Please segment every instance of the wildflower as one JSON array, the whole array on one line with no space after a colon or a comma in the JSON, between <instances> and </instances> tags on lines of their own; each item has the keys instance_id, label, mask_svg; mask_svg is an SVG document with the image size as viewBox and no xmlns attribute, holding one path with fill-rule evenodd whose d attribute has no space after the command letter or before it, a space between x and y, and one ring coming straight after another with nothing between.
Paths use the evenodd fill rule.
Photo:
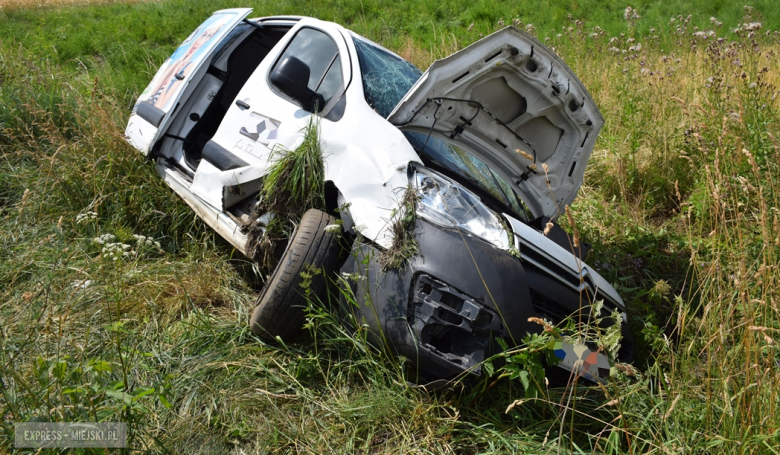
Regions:
<instances>
[{"instance_id":1,"label":"wildflower","mask_svg":"<svg viewBox=\"0 0 780 455\"><path fill-rule=\"evenodd\" d=\"M108 242L110 242L116 238L114 235L110 234L105 234L93 239L93 242L100 244L104 244Z\"/></svg>"},{"instance_id":2,"label":"wildflower","mask_svg":"<svg viewBox=\"0 0 780 455\"><path fill-rule=\"evenodd\" d=\"M112 243L106 243L104 247L101 250L101 252L105 258L113 261L117 261L122 258L127 258L136 256L136 252L134 250L130 251L131 246L123 243L116 242Z\"/></svg>"},{"instance_id":3,"label":"wildflower","mask_svg":"<svg viewBox=\"0 0 780 455\"><path fill-rule=\"evenodd\" d=\"M593 304L591 313L596 317L600 317L603 306L603 300L598 300Z\"/></svg>"},{"instance_id":4,"label":"wildflower","mask_svg":"<svg viewBox=\"0 0 780 455\"><path fill-rule=\"evenodd\" d=\"M548 173L548 169L549 169L547 164L546 163L542 163L542 167L543 167L545 173Z\"/></svg>"},{"instance_id":5,"label":"wildflower","mask_svg":"<svg viewBox=\"0 0 780 455\"><path fill-rule=\"evenodd\" d=\"M513 18L512 24L517 27L520 27L522 24L521 20L519 18L515 18L514 20Z\"/></svg>"},{"instance_id":6,"label":"wildflower","mask_svg":"<svg viewBox=\"0 0 780 455\"><path fill-rule=\"evenodd\" d=\"M341 226L338 224L330 224L332 225L327 225L324 229L325 232L332 233L340 233L341 231Z\"/></svg>"},{"instance_id":7,"label":"wildflower","mask_svg":"<svg viewBox=\"0 0 780 455\"><path fill-rule=\"evenodd\" d=\"M656 294L664 296L668 294L671 290L671 287L666 280L661 279L655 282L653 290Z\"/></svg>"},{"instance_id":8,"label":"wildflower","mask_svg":"<svg viewBox=\"0 0 780 455\"><path fill-rule=\"evenodd\" d=\"M73 287L77 289L85 289L91 285L92 284L92 280L75 280L73 283Z\"/></svg>"},{"instance_id":9,"label":"wildflower","mask_svg":"<svg viewBox=\"0 0 780 455\"><path fill-rule=\"evenodd\" d=\"M543 326L545 332L549 333L554 331L554 329L552 325L549 321L536 317L529 317L527 322L532 322Z\"/></svg>"},{"instance_id":10,"label":"wildflower","mask_svg":"<svg viewBox=\"0 0 780 455\"><path fill-rule=\"evenodd\" d=\"M79 224L83 221L87 221L96 219L97 217L97 213L95 212L89 211L77 215L76 219L76 223Z\"/></svg>"},{"instance_id":11,"label":"wildflower","mask_svg":"<svg viewBox=\"0 0 780 455\"><path fill-rule=\"evenodd\" d=\"M615 47L609 47L608 50L609 52L617 54L618 53L620 53L620 49L619 49Z\"/></svg>"},{"instance_id":12,"label":"wildflower","mask_svg":"<svg viewBox=\"0 0 780 455\"><path fill-rule=\"evenodd\" d=\"M545 227L543 234L546 236L548 235L551 230L554 226L552 222L548 222Z\"/></svg>"},{"instance_id":13,"label":"wildflower","mask_svg":"<svg viewBox=\"0 0 780 455\"><path fill-rule=\"evenodd\" d=\"M505 25L505 23L503 19L499 19L497 23L498 26L500 27L504 27Z\"/></svg>"},{"instance_id":14,"label":"wildflower","mask_svg":"<svg viewBox=\"0 0 780 455\"><path fill-rule=\"evenodd\" d=\"M624 20L629 21L633 22L641 17L638 13L636 9L632 8L631 6L627 6L625 10L624 11Z\"/></svg>"}]
</instances>

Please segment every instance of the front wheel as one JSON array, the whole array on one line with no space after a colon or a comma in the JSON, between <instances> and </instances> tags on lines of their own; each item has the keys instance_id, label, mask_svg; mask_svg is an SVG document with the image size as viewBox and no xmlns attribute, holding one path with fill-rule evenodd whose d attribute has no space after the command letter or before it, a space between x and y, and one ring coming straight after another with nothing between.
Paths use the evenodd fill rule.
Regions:
<instances>
[{"instance_id":1,"label":"front wheel","mask_svg":"<svg viewBox=\"0 0 780 455\"><path fill-rule=\"evenodd\" d=\"M336 235L325 230L326 226L337 223L335 218L319 210L311 209L304 214L298 227L291 238L288 246L258 298L256 305L250 317L250 324L254 333L266 340L271 341L278 336L286 340L292 339L300 334L304 319L304 309L307 305L307 298L301 284L303 280L300 274L309 268L323 271L313 275L309 289L311 296L325 298L327 291L326 278L333 273L337 264L341 246Z\"/></svg>"}]
</instances>

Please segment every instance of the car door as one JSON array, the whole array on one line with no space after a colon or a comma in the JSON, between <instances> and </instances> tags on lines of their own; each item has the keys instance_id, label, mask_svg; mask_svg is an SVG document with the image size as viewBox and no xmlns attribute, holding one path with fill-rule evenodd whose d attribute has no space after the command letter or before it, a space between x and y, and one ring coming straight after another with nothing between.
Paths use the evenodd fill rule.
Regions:
<instances>
[{"instance_id":1,"label":"car door","mask_svg":"<svg viewBox=\"0 0 780 455\"><path fill-rule=\"evenodd\" d=\"M222 196L229 194L248 195L259 190L259 184L272 161L272 151L279 147L294 148L302 137L301 131L305 126L311 113L302 108L301 104L272 83L270 77L271 72L288 56L294 56L307 65L310 71L307 87L322 95L324 107L319 114L326 117L335 108L346 89L347 74L352 71L347 49L341 33L331 24L308 18L300 21L275 48L253 73L230 106L217 132L204 148L204 159L196 171L193 188L195 194L213 204L221 204L223 210L227 209L240 198ZM239 163L229 168L216 163ZM219 184L215 184L215 179L219 179Z\"/></svg>"},{"instance_id":2,"label":"car door","mask_svg":"<svg viewBox=\"0 0 780 455\"><path fill-rule=\"evenodd\" d=\"M252 8L238 8L217 11L193 32L162 65L151 82L138 98L127 127L126 134L130 143L146 155L165 130L173 112L186 88L197 81L191 80L203 63L209 59L214 51L231 30L251 13Z\"/></svg>"}]
</instances>

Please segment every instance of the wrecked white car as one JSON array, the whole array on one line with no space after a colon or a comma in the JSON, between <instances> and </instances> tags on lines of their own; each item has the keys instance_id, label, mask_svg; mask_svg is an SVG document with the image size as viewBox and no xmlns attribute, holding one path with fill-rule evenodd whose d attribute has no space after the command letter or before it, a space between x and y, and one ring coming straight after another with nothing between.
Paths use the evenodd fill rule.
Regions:
<instances>
[{"instance_id":1,"label":"wrecked white car","mask_svg":"<svg viewBox=\"0 0 780 455\"><path fill-rule=\"evenodd\" d=\"M252 329L264 339L291 338L300 332L304 317L301 272L315 267L342 278L342 285L350 287L358 303L349 305L377 342L412 361L424 378L451 378L464 373L480 374L480 363L498 349L498 337L513 345L542 328L528 319L534 317L557 323L594 301L603 301L604 309L625 311L623 302L611 285L580 260L586 246L574 247L571 238L553 221L574 200L603 119L584 86L562 60L533 37L510 26L433 65L424 73L388 50L336 24L302 16L246 19L251 9L220 10L194 31L165 63L136 103L126 129L127 141L154 161L158 173L208 225L249 258L257 260L267 224L279 213L263 213L260 193L280 150L293 150L301 145L314 118L322 151L324 193L322 210L307 210L286 242L271 249L277 261L250 318ZM598 381L609 373L610 359L594 349L564 344L556 353L562 366ZM399 240L398 216L412 211L407 228L415 247L399 266L382 261ZM617 359L630 362L634 354L626 329ZM325 281L314 278L308 290L323 294Z\"/></svg>"}]
</instances>

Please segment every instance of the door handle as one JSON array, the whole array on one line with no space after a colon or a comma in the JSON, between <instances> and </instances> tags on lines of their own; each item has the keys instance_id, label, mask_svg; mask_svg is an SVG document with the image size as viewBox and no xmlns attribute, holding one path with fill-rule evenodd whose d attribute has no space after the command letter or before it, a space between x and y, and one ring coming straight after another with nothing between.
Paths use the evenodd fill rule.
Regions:
<instances>
[{"instance_id":1,"label":"door handle","mask_svg":"<svg viewBox=\"0 0 780 455\"><path fill-rule=\"evenodd\" d=\"M245 102L241 100L237 100L235 103L238 107L245 110L250 108L250 105Z\"/></svg>"}]
</instances>

